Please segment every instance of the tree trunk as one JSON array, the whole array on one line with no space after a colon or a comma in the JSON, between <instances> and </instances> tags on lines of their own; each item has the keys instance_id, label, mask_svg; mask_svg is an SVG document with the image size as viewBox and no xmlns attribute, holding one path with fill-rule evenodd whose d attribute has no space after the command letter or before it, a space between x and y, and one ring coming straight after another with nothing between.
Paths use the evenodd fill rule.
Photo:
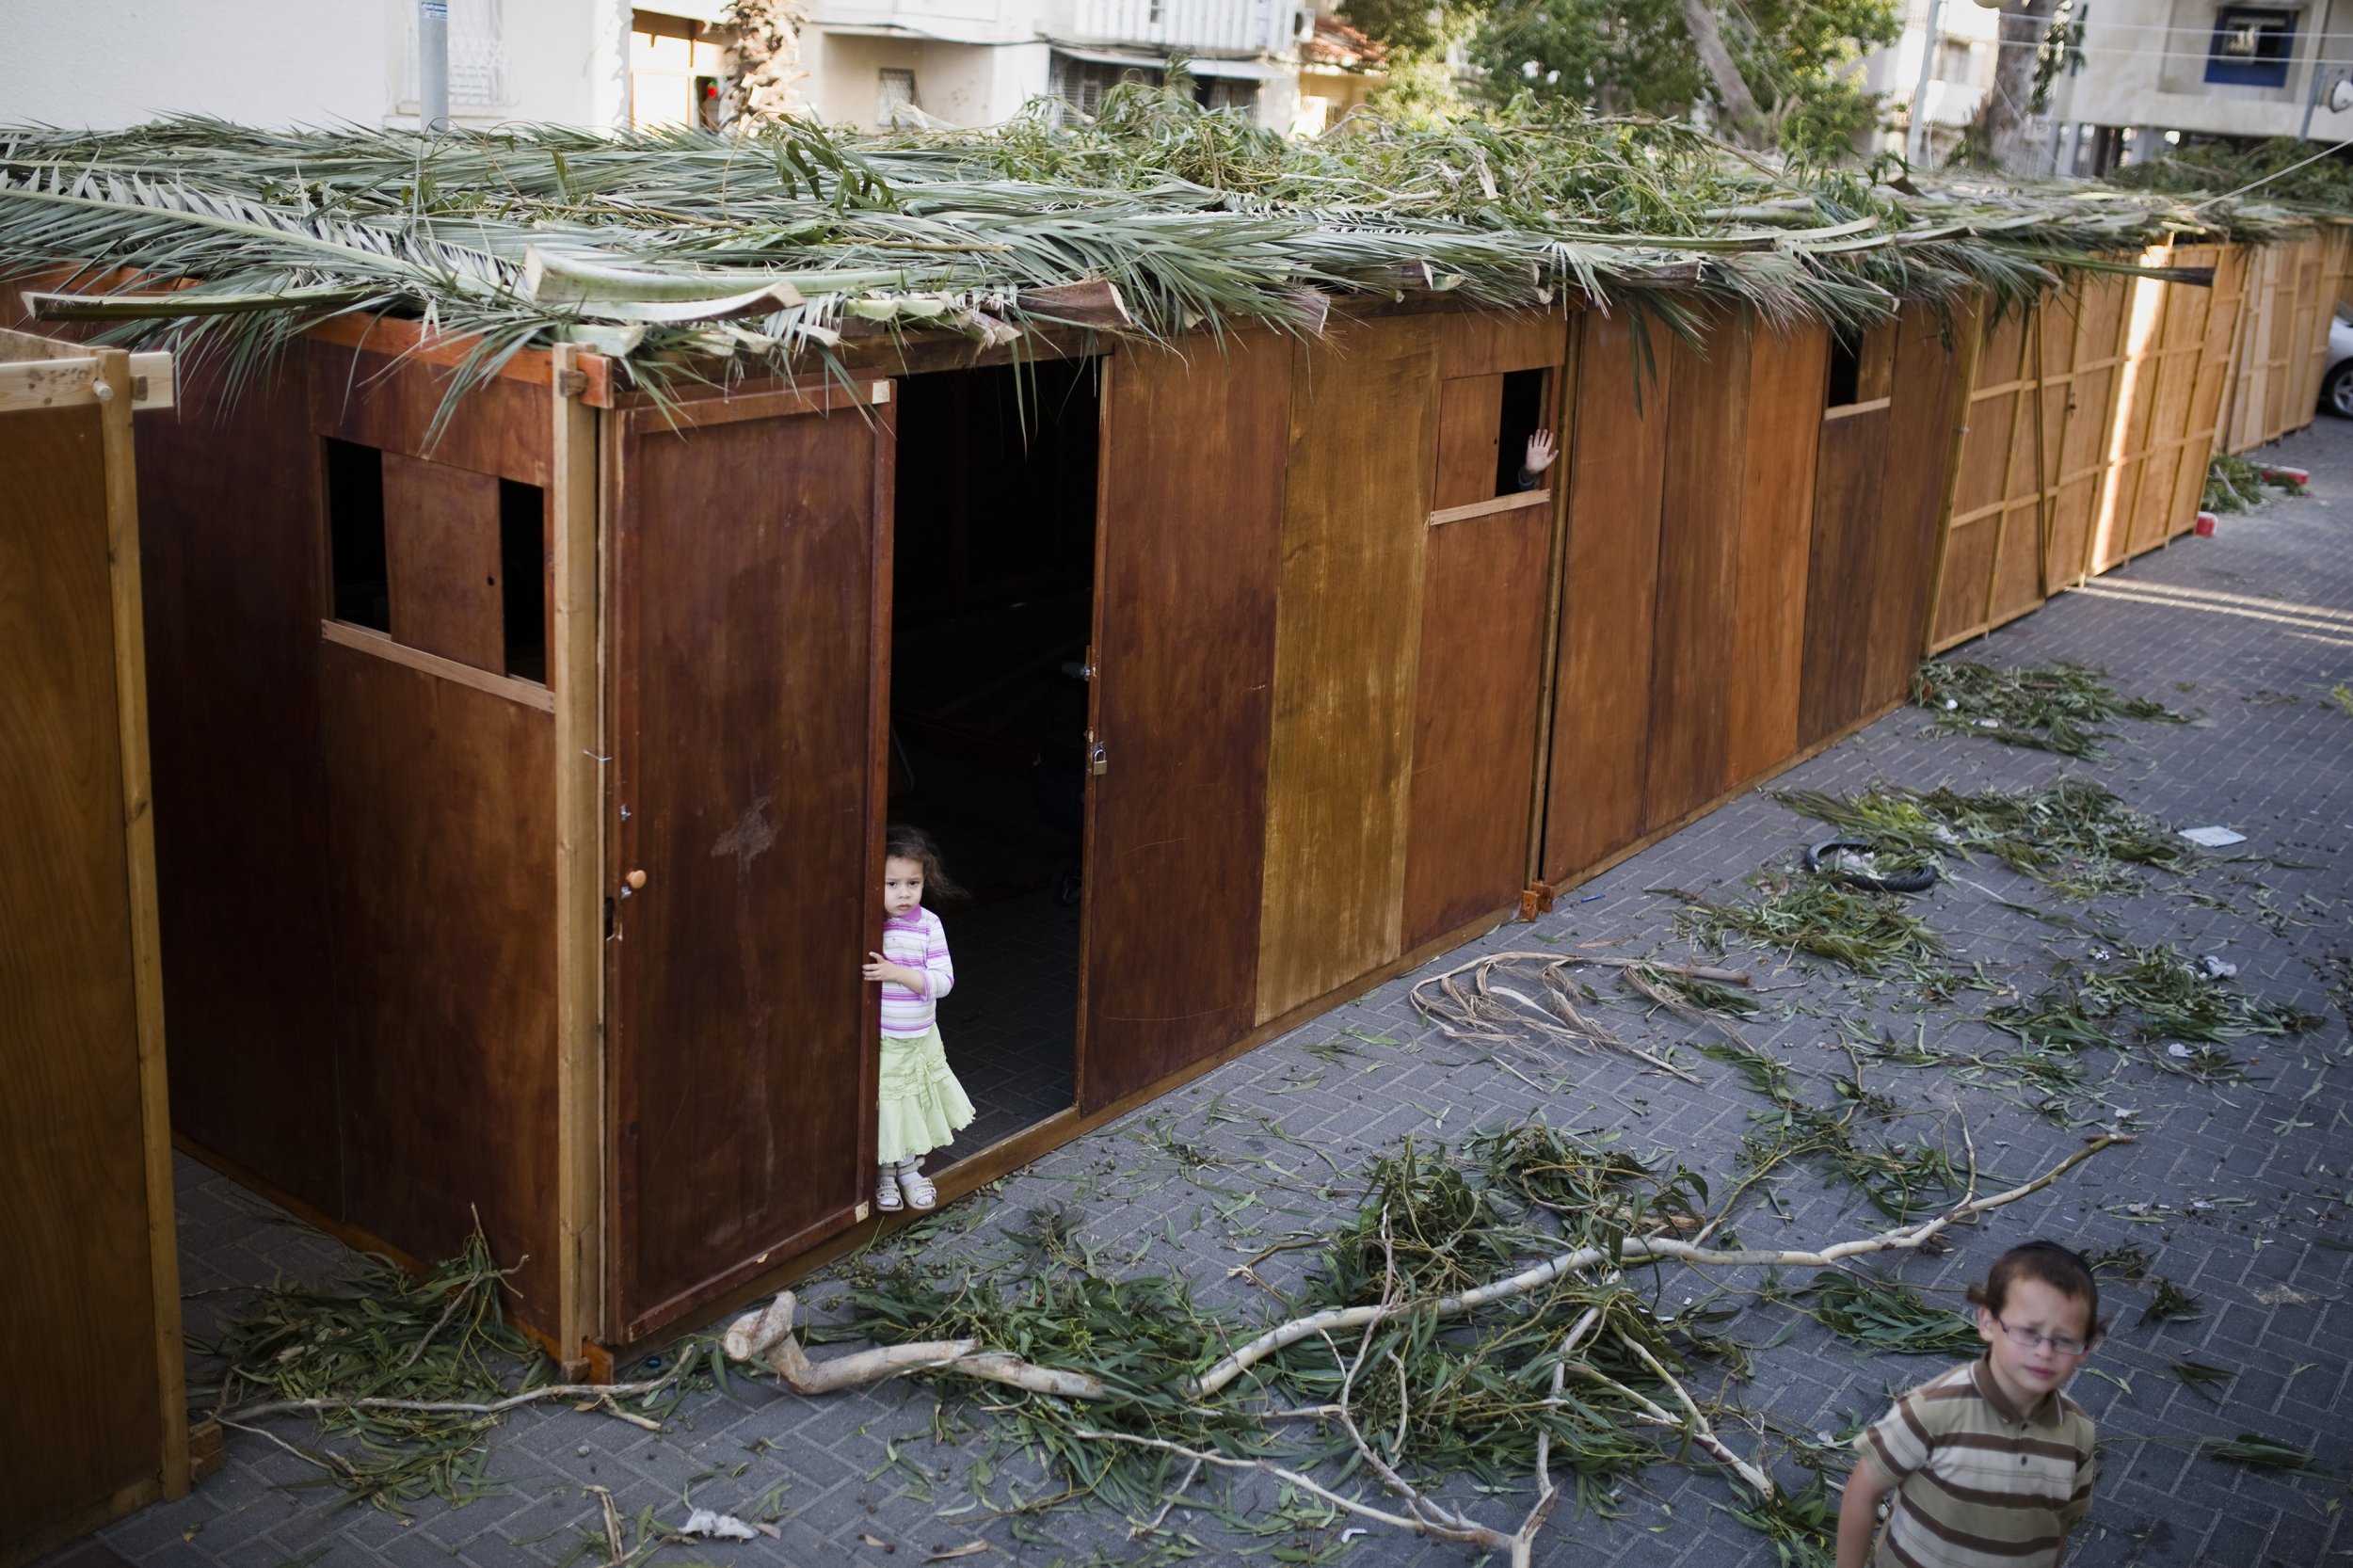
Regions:
<instances>
[{"instance_id":1,"label":"tree trunk","mask_svg":"<svg viewBox=\"0 0 2353 1568\"><path fill-rule=\"evenodd\" d=\"M1994 168L2010 168L2024 153L2024 131L2032 94L2039 42L2047 34L2056 0L2009 0L2001 11L1999 35L2001 41L1993 83L1972 123L1977 154Z\"/></svg>"},{"instance_id":2,"label":"tree trunk","mask_svg":"<svg viewBox=\"0 0 2353 1568\"><path fill-rule=\"evenodd\" d=\"M1752 146L1765 118L1723 41L1717 14L1709 0L1680 0L1681 15L1696 51L1714 86L1726 119L1730 140ZM2052 0L2039 0L2047 6Z\"/></svg>"}]
</instances>

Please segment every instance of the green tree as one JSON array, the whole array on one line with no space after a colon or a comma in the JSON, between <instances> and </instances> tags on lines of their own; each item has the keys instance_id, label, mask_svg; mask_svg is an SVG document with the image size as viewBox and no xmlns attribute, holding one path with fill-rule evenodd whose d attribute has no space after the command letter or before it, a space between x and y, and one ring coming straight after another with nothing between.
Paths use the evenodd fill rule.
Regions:
<instances>
[{"instance_id":1,"label":"green tree","mask_svg":"<svg viewBox=\"0 0 2353 1568\"><path fill-rule=\"evenodd\" d=\"M1720 13L1705 0L1445 0L1435 6L1412 0L1350 0L1345 15L1388 50L1393 79L1412 82L1401 97L1415 109L1455 88L1452 74L1440 70L1453 47L1469 69L1461 90L1496 105L1522 97L1582 104L1602 112L1679 117L1705 104L1721 133L1818 162L1844 156L1881 118L1881 103L1860 85L1859 63L1869 48L1895 40L1900 30L1895 0L1750 0Z\"/></svg>"}]
</instances>

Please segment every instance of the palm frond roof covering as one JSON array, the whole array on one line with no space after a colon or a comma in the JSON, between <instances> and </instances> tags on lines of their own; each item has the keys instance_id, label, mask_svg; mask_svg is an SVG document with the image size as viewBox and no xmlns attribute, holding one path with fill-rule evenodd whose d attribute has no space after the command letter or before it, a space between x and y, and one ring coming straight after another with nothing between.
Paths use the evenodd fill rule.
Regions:
<instances>
[{"instance_id":1,"label":"palm frond roof covering","mask_svg":"<svg viewBox=\"0 0 2353 1568\"><path fill-rule=\"evenodd\" d=\"M1331 307L1433 295L1492 307L1539 307L1570 298L1644 311L1680 327L1711 303L1742 302L1769 319L1867 323L1906 298L1944 301L1973 286L2014 301L2052 285L2056 269L2092 264L2171 233L2262 235L2296 217L2280 207L2075 185L1878 184L1856 173L1786 171L1670 123L1601 118L1509 120L1417 128L1362 120L1313 143L1296 143L1161 88L1118 89L1092 122L1056 127L1036 114L986 132L934 128L870 136L789 120L744 136L669 131L610 136L542 126L427 138L401 131L263 131L184 118L112 134L0 128L0 274L98 299L49 304L48 314L104 319L105 340L226 354L249 365L328 317L391 314L476 336L482 375L520 347L571 340L618 357L641 384L713 358L750 369L834 355L845 333L944 329L996 343L1048 326L1166 338L1257 321L1312 332Z\"/></svg>"}]
</instances>

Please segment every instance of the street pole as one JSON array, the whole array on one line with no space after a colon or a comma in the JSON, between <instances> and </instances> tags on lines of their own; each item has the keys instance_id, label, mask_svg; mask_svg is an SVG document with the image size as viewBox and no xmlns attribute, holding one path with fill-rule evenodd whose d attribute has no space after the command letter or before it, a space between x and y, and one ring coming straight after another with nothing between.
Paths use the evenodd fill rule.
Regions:
<instances>
[{"instance_id":1,"label":"street pole","mask_svg":"<svg viewBox=\"0 0 2353 1568\"><path fill-rule=\"evenodd\" d=\"M1928 98L1933 76L1943 0L1929 0L1920 67L1911 107L1906 144L1906 164L1915 168L1921 167L1928 148L1927 132Z\"/></svg>"},{"instance_id":2,"label":"street pole","mask_svg":"<svg viewBox=\"0 0 2353 1568\"><path fill-rule=\"evenodd\" d=\"M448 53L448 0L418 0L418 33L421 130L429 135L449 131Z\"/></svg>"},{"instance_id":3,"label":"street pole","mask_svg":"<svg viewBox=\"0 0 2353 1568\"><path fill-rule=\"evenodd\" d=\"M2323 85L2327 78L2321 53L2324 39L2315 37L2311 78L2298 140L2308 140L2311 136L2313 120L2323 91Z\"/></svg>"}]
</instances>

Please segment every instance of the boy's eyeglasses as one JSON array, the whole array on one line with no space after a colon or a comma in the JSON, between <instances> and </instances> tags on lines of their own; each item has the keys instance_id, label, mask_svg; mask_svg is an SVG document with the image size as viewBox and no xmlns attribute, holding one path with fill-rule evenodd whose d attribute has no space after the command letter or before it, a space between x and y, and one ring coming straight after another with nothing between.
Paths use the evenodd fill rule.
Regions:
<instances>
[{"instance_id":1,"label":"boy's eyeglasses","mask_svg":"<svg viewBox=\"0 0 2353 1568\"><path fill-rule=\"evenodd\" d=\"M2086 1340L2011 1327L1996 1318L2006 1336L2014 1345L2030 1350L2047 1345L2051 1350L2064 1356L2073 1357L2083 1355L2089 1348Z\"/></svg>"}]
</instances>

